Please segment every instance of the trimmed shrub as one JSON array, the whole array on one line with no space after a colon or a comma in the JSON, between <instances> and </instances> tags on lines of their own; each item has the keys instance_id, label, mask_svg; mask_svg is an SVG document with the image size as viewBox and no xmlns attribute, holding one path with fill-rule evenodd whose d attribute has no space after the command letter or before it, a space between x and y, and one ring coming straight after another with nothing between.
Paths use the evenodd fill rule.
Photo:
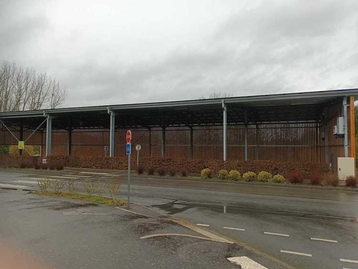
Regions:
<instances>
[{"instance_id":1,"label":"trimmed shrub","mask_svg":"<svg viewBox=\"0 0 358 269\"><path fill-rule=\"evenodd\" d=\"M220 170L218 173L218 177L219 179L224 180L228 179L228 176L229 174L227 170Z\"/></svg>"},{"instance_id":2,"label":"trimmed shrub","mask_svg":"<svg viewBox=\"0 0 358 269\"><path fill-rule=\"evenodd\" d=\"M173 177L176 175L176 171L173 169L172 168L169 172L169 175Z\"/></svg>"},{"instance_id":3,"label":"trimmed shrub","mask_svg":"<svg viewBox=\"0 0 358 269\"><path fill-rule=\"evenodd\" d=\"M348 177L346 179L346 186L349 187L355 187L353 188L357 187L357 178L352 176Z\"/></svg>"},{"instance_id":4,"label":"trimmed shrub","mask_svg":"<svg viewBox=\"0 0 358 269\"><path fill-rule=\"evenodd\" d=\"M63 170L64 168L64 166L62 165L56 165L56 170Z\"/></svg>"},{"instance_id":5,"label":"trimmed shrub","mask_svg":"<svg viewBox=\"0 0 358 269\"><path fill-rule=\"evenodd\" d=\"M187 177L188 175L188 174L187 170L182 170L181 174L183 178L184 177Z\"/></svg>"},{"instance_id":6,"label":"trimmed shrub","mask_svg":"<svg viewBox=\"0 0 358 269\"><path fill-rule=\"evenodd\" d=\"M21 162L20 165L21 170L22 169L27 168L27 166L25 162Z\"/></svg>"},{"instance_id":7,"label":"trimmed shrub","mask_svg":"<svg viewBox=\"0 0 358 269\"><path fill-rule=\"evenodd\" d=\"M148 169L147 174L150 175L154 175L155 171L155 169L151 167L151 168Z\"/></svg>"},{"instance_id":8,"label":"trimmed shrub","mask_svg":"<svg viewBox=\"0 0 358 269\"><path fill-rule=\"evenodd\" d=\"M305 176L304 175L301 171L293 171L289 174L288 181L292 184L302 184L304 180Z\"/></svg>"},{"instance_id":9,"label":"trimmed shrub","mask_svg":"<svg viewBox=\"0 0 358 269\"><path fill-rule=\"evenodd\" d=\"M270 183L286 183L286 180L282 175L278 174L276 175L275 175L270 179L269 180Z\"/></svg>"},{"instance_id":10,"label":"trimmed shrub","mask_svg":"<svg viewBox=\"0 0 358 269\"><path fill-rule=\"evenodd\" d=\"M165 176L167 174L167 170L163 169L165 168L161 168L157 170L158 175L161 176Z\"/></svg>"},{"instance_id":11,"label":"trimmed shrub","mask_svg":"<svg viewBox=\"0 0 358 269\"><path fill-rule=\"evenodd\" d=\"M251 171L244 173L243 176L243 180L247 182L251 181L255 181L257 178L257 177L256 173L255 173Z\"/></svg>"},{"instance_id":12,"label":"trimmed shrub","mask_svg":"<svg viewBox=\"0 0 358 269\"><path fill-rule=\"evenodd\" d=\"M145 170L143 166L138 166L137 169L137 173L138 175L143 174Z\"/></svg>"},{"instance_id":13,"label":"trimmed shrub","mask_svg":"<svg viewBox=\"0 0 358 269\"><path fill-rule=\"evenodd\" d=\"M311 186L312 185L322 185L323 178L321 174L315 173L316 174L312 174L309 178Z\"/></svg>"},{"instance_id":14,"label":"trimmed shrub","mask_svg":"<svg viewBox=\"0 0 358 269\"><path fill-rule=\"evenodd\" d=\"M207 179L212 177L212 173L210 169L208 168L206 168L202 170L201 173L201 178L203 179Z\"/></svg>"},{"instance_id":15,"label":"trimmed shrub","mask_svg":"<svg viewBox=\"0 0 358 269\"><path fill-rule=\"evenodd\" d=\"M258 177L257 175L258 181L263 182L267 182L272 178L272 174L268 172L264 171L260 171L262 172L259 172Z\"/></svg>"},{"instance_id":16,"label":"trimmed shrub","mask_svg":"<svg viewBox=\"0 0 358 269\"><path fill-rule=\"evenodd\" d=\"M49 167L45 164L41 165L41 167L42 170L47 170L48 168Z\"/></svg>"},{"instance_id":17,"label":"trimmed shrub","mask_svg":"<svg viewBox=\"0 0 358 269\"><path fill-rule=\"evenodd\" d=\"M241 179L241 175L239 171L235 170L231 170L229 173L228 177L230 180L239 181Z\"/></svg>"},{"instance_id":18,"label":"trimmed shrub","mask_svg":"<svg viewBox=\"0 0 358 269\"><path fill-rule=\"evenodd\" d=\"M331 186L335 187L338 186L339 182L339 181L338 177L334 174L327 174L325 175L324 176L323 185L327 186Z\"/></svg>"}]
</instances>

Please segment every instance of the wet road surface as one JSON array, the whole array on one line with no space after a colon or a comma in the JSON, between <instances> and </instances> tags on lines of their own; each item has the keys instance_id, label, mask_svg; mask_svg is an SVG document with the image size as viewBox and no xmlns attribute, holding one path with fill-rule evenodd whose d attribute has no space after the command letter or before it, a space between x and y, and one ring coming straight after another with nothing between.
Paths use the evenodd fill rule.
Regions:
<instances>
[{"instance_id":1,"label":"wet road surface","mask_svg":"<svg viewBox=\"0 0 358 269\"><path fill-rule=\"evenodd\" d=\"M226 184L195 182L176 180L166 180L161 179L147 180L133 178L132 187L132 201L150 206L159 211L198 224L202 227L251 246L271 255L297 268L358 268L358 238L358 192L350 191L316 189L308 190L297 188L280 188L276 193L274 188L262 188L237 184ZM124 178L120 178L123 182L121 196L126 198L126 187ZM9 175L3 172L0 176L0 181L8 182ZM19 174L18 177L31 177L31 175ZM226 213L224 213L224 206L226 206Z\"/></svg>"}]
</instances>

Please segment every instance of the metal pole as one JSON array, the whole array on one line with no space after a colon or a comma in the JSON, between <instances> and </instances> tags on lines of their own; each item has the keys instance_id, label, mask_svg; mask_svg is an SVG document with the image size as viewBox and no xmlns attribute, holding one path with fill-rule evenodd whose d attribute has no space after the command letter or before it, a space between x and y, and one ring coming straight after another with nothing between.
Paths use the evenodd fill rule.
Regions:
<instances>
[{"instance_id":1,"label":"metal pole","mask_svg":"<svg viewBox=\"0 0 358 269\"><path fill-rule=\"evenodd\" d=\"M343 109L344 127L344 156L347 157L348 157L348 130L347 125L348 127L347 112L347 97L344 97L343 100Z\"/></svg>"},{"instance_id":2,"label":"metal pole","mask_svg":"<svg viewBox=\"0 0 358 269\"><path fill-rule=\"evenodd\" d=\"M139 166L139 154L140 154L138 149L137 151L136 149L137 153L137 169Z\"/></svg>"},{"instance_id":3,"label":"metal pole","mask_svg":"<svg viewBox=\"0 0 358 269\"><path fill-rule=\"evenodd\" d=\"M227 159L227 108L225 104L224 100L222 101L223 115L223 160L226 161Z\"/></svg>"},{"instance_id":4,"label":"metal pole","mask_svg":"<svg viewBox=\"0 0 358 269\"><path fill-rule=\"evenodd\" d=\"M128 202L127 207L130 208L130 177L131 161L131 154L128 154L128 179L127 183L128 191L127 189L128 195Z\"/></svg>"},{"instance_id":5,"label":"metal pole","mask_svg":"<svg viewBox=\"0 0 358 269\"><path fill-rule=\"evenodd\" d=\"M109 156L112 157L116 156L115 155L115 114L114 112L109 110L110 118L110 152Z\"/></svg>"},{"instance_id":6,"label":"metal pole","mask_svg":"<svg viewBox=\"0 0 358 269\"><path fill-rule=\"evenodd\" d=\"M51 155L52 137L52 117L51 115L47 115L47 119L46 134L46 157L50 156Z\"/></svg>"},{"instance_id":7,"label":"metal pole","mask_svg":"<svg viewBox=\"0 0 358 269\"><path fill-rule=\"evenodd\" d=\"M25 140L23 138L23 119L20 119L20 135L19 140L21 141ZM22 155L23 154L23 150L21 148L19 151L19 155Z\"/></svg>"}]
</instances>

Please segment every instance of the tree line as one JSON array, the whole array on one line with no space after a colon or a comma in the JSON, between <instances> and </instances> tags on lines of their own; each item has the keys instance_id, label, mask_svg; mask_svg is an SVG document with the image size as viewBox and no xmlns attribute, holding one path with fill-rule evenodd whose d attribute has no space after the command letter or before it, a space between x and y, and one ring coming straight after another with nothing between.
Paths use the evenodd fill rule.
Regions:
<instances>
[{"instance_id":1,"label":"tree line","mask_svg":"<svg viewBox=\"0 0 358 269\"><path fill-rule=\"evenodd\" d=\"M12 111L35 110L46 108L55 108L63 104L67 96L67 90L61 87L59 82L56 79L52 78L45 73L39 73L33 68L23 68L18 66L14 63L5 61L0 63L0 112Z\"/></svg>"}]
</instances>

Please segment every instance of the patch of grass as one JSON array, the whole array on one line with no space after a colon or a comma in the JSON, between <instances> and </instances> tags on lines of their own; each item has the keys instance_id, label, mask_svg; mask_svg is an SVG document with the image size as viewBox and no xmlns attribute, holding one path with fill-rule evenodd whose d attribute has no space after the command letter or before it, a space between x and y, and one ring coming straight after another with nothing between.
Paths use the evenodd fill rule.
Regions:
<instances>
[{"instance_id":1,"label":"patch of grass","mask_svg":"<svg viewBox=\"0 0 358 269\"><path fill-rule=\"evenodd\" d=\"M65 192L67 193L57 193L48 191L44 192L37 191L33 191L32 194L44 196L55 197L60 197L78 200L80 200L92 203L105 205L110 206L123 206L127 204L127 202L122 200L118 200L114 201L113 199L104 197L94 196L84 195L86 194L71 193Z\"/></svg>"}]
</instances>

